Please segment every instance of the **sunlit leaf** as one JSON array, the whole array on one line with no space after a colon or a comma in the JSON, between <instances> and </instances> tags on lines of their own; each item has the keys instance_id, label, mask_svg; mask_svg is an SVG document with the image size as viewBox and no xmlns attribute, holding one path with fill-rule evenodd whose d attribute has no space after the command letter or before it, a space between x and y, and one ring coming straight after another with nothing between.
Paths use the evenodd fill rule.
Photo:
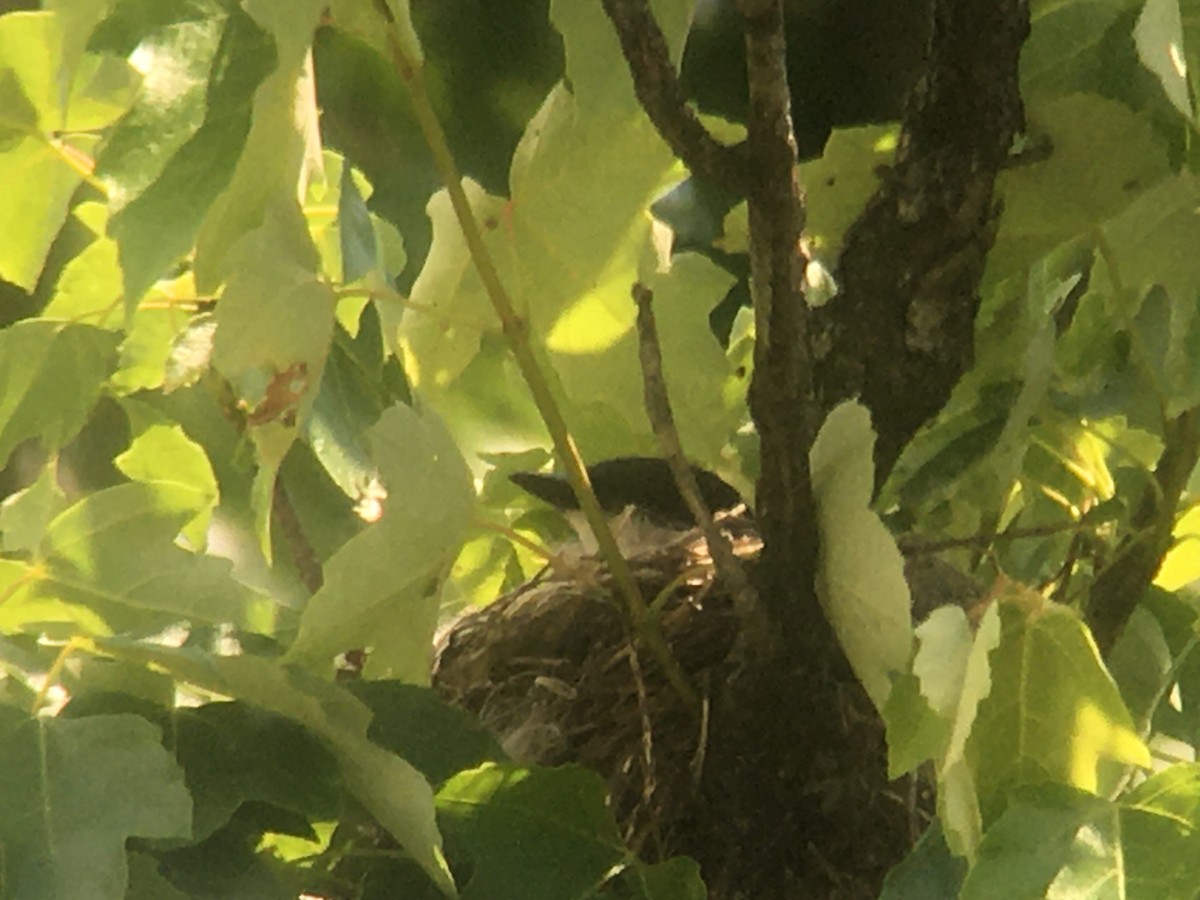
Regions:
<instances>
[{"instance_id":1,"label":"sunlit leaf","mask_svg":"<svg viewBox=\"0 0 1200 900\"><path fill-rule=\"evenodd\" d=\"M67 508L50 523L37 553L43 569L39 571L38 592L93 607L103 616L129 616L129 609L156 612L203 622L245 622L258 597L233 579L229 561L193 554L175 545L175 538L211 501L211 495L193 486L162 481L124 484L95 493Z\"/></svg>"},{"instance_id":2,"label":"sunlit leaf","mask_svg":"<svg viewBox=\"0 0 1200 900\"><path fill-rule=\"evenodd\" d=\"M277 65L257 88L252 104L250 127L228 186L212 203L196 241L197 283L202 291L213 290L239 267L230 256L244 236L258 228L268 214L277 214L284 201L296 202L304 186L310 159L318 166L320 162L319 148L311 145L309 128L315 128L315 102L311 66L306 63L312 35L324 4L318 0L298 0L289 4L275 0L251 0L245 9L274 40Z\"/></svg>"},{"instance_id":3,"label":"sunlit leaf","mask_svg":"<svg viewBox=\"0 0 1200 900\"><path fill-rule=\"evenodd\" d=\"M101 46L129 53L125 35L130 31L140 37L138 59L148 72L150 89L143 91L133 111L112 134L99 161L98 174L105 180L116 211L110 231L119 243L127 304L135 303L141 294L191 249L201 223L214 199L230 180L250 126L250 103L255 90L277 62L271 38L245 13L217 0L175 5L163 15L144 5L122 4L118 17L100 28L95 41Z\"/></svg>"},{"instance_id":4,"label":"sunlit leaf","mask_svg":"<svg viewBox=\"0 0 1200 900\"><path fill-rule=\"evenodd\" d=\"M3 533L3 546L6 551L16 551L31 552L39 544L49 523L66 505L66 499L57 482L57 473L54 466L47 466L32 485L7 497L0 506L0 529Z\"/></svg>"},{"instance_id":5,"label":"sunlit leaf","mask_svg":"<svg viewBox=\"0 0 1200 900\"><path fill-rule=\"evenodd\" d=\"M1187 119L1195 117L1188 82L1184 47L1184 37L1179 0L1148 0L1139 17L1134 30L1134 38L1140 60L1158 79L1172 105Z\"/></svg>"},{"instance_id":6,"label":"sunlit leaf","mask_svg":"<svg viewBox=\"0 0 1200 900\"><path fill-rule=\"evenodd\" d=\"M373 459L382 473L381 517L344 545L325 565L325 584L309 601L302 618L299 634L287 658L327 666L336 654L367 645L391 667L391 676L427 684L438 605L435 584L448 570L459 550L475 496L469 473L458 450L440 422L430 415L422 416L404 405L389 409L369 433Z\"/></svg>"},{"instance_id":7,"label":"sunlit leaf","mask_svg":"<svg viewBox=\"0 0 1200 900\"><path fill-rule=\"evenodd\" d=\"M1150 764L1149 752L1134 729L1131 717L1102 661L1086 627L1072 610L1030 597L999 603L1004 635L992 658L992 691L980 705L968 748L978 783L985 818L995 814L1003 804L1004 792L1017 785L1055 782L1092 792L1097 791L1101 759L1146 767Z\"/></svg>"},{"instance_id":8,"label":"sunlit leaf","mask_svg":"<svg viewBox=\"0 0 1200 900\"><path fill-rule=\"evenodd\" d=\"M7 460L16 445L26 438L39 437L49 449L61 447L82 427L99 395L104 380L113 366L115 343L110 334L88 326L73 326L42 320L27 320L4 329L0 336L0 460Z\"/></svg>"}]
</instances>

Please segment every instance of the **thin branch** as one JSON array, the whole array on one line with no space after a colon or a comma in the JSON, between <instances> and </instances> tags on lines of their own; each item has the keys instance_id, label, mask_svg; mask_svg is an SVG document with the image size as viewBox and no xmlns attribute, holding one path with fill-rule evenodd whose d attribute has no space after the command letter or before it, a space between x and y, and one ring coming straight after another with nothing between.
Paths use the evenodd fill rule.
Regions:
<instances>
[{"instance_id":1,"label":"thin branch","mask_svg":"<svg viewBox=\"0 0 1200 900\"><path fill-rule=\"evenodd\" d=\"M1007 528L1001 532L985 531L962 537L955 537L933 540L926 540L910 535L901 536L897 541L902 553L906 556L933 554L953 549L969 548L974 549L984 549L996 543L1033 538L1049 537L1071 532L1082 532L1099 524L1086 518L1068 523Z\"/></svg>"},{"instance_id":2,"label":"thin branch","mask_svg":"<svg viewBox=\"0 0 1200 900\"><path fill-rule=\"evenodd\" d=\"M627 561L622 557L605 515L593 491L585 467L561 411L534 353L525 321L519 315L500 278L462 184L462 178L428 94L420 61L410 57L397 22L388 19L387 40L394 67L408 91L413 111L440 176L446 188L476 270L502 326L503 331L553 443L557 455L623 599L635 631L642 638L678 694L690 708L698 710L699 700L649 612Z\"/></svg>"},{"instance_id":3,"label":"thin branch","mask_svg":"<svg viewBox=\"0 0 1200 900\"><path fill-rule=\"evenodd\" d=\"M666 39L646 0L603 0L604 9L613 24L634 83L635 94L651 121L672 150L693 173L738 195L745 192L746 174L744 145L730 147L719 142L707 131L686 103L676 70L670 59Z\"/></svg>"},{"instance_id":4,"label":"thin branch","mask_svg":"<svg viewBox=\"0 0 1200 900\"><path fill-rule=\"evenodd\" d=\"M693 518L704 534L709 553L718 572L728 584L740 614L747 620L757 609L757 599L746 573L735 555L727 538L715 521L702 496L694 473L686 458L674 419L663 373L662 357L653 307L653 292L640 283L634 283L631 294L637 306L636 324L647 414L664 457L669 465L677 487ZM765 636L770 632L764 627L758 630Z\"/></svg>"}]
</instances>

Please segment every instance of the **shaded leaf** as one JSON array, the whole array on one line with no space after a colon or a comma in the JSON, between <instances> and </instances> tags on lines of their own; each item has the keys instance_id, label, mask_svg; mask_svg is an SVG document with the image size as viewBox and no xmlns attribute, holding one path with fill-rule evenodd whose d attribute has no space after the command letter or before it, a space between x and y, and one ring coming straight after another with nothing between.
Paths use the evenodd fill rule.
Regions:
<instances>
[{"instance_id":1,"label":"shaded leaf","mask_svg":"<svg viewBox=\"0 0 1200 900\"><path fill-rule=\"evenodd\" d=\"M627 854L606 801L607 790L597 774L577 767L531 770L488 765L456 775L438 791L437 804L444 827L469 849L474 864L472 878L462 889L463 900L562 900L590 897Z\"/></svg>"},{"instance_id":2,"label":"shaded leaf","mask_svg":"<svg viewBox=\"0 0 1200 900\"><path fill-rule=\"evenodd\" d=\"M1084 871L1093 876L1096 864L1101 868L1100 877L1090 877L1084 883L1093 889L1102 882L1119 877L1120 854L1116 810L1102 799L1058 785L1044 785L1037 788L1024 788L1014 794L1008 811L986 832L976 861L967 876L960 896L966 900L1035 900L1088 896L1107 896L1067 890L1065 885Z\"/></svg>"},{"instance_id":3,"label":"shaded leaf","mask_svg":"<svg viewBox=\"0 0 1200 900\"><path fill-rule=\"evenodd\" d=\"M344 688L266 659L248 656L214 657L191 651L180 651L129 642L103 641L103 646L122 659L165 667L176 678L226 696L234 697L297 721L319 738L337 757L347 789L377 819L447 895L453 892L452 882L440 851L441 841L435 824L433 793L425 779L409 763L368 740L367 731L372 713Z\"/></svg>"},{"instance_id":4,"label":"shaded leaf","mask_svg":"<svg viewBox=\"0 0 1200 900\"><path fill-rule=\"evenodd\" d=\"M373 717L368 734L372 741L404 758L415 766L433 784L440 784L456 773L489 761L503 762L506 755L493 735L473 716L444 702L432 689L390 681L359 681L350 683L349 690L372 710Z\"/></svg>"},{"instance_id":5,"label":"shaded leaf","mask_svg":"<svg viewBox=\"0 0 1200 900\"><path fill-rule=\"evenodd\" d=\"M41 541L49 524L67 505L65 496L58 485L55 467L47 466L32 485L5 498L0 508L0 529L3 533L3 546L5 551L32 552Z\"/></svg>"},{"instance_id":6,"label":"shaded leaf","mask_svg":"<svg viewBox=\"0 0 1200 900\"><path fill-rule=\"evenodd\" d=\"M120 900L125 897L127 875L124 843L128 837L182 838L190 832L191 803L179 768L162 747L158 730L139 716L124 714L75 721L59 719L31 720L0 735L0 882L11 900Z\"/></svg>"}]
</instances>

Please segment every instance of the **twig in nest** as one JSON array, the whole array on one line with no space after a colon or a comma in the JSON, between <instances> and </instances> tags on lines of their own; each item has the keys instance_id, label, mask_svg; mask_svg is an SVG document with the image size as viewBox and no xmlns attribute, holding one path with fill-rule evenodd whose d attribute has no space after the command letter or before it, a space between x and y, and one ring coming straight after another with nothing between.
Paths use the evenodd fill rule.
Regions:
<instances>
[{"instance_id":1,"label":"twig in nest","mask_svg":"<svg viewBox=\"0 0 1200 900\"><path fill-rule=\"evenodd\" d=\"M636 691L641 722L641 740L643 780L642 800L647 810L653 811L653 800L657 785L653 736L653 723L650 715L648 695L634 640L628 642L628 657ZM630 833L626 835L627 842L632 835L635 824L631 819L630 826ZM661 846L661 833L657 839Z\"/></svg>"},{"instance_id":2,"label":"twig in nest","mask_svg":"<svg viewBox=\"0 0 1200 900\"><path fill-rule=\"evenodd\" d=\"M662 359L655 318L652 307L654 292L640 283L634 283L631 294L637 306L637 330L639 342L639 354L644 382L646 411L662 452L671 470L680 494L705 537L710 554L720 576L727 582L740 614L749 615L757 606L754 590L727 538L715 522L703 499L693 471L687 462L673 417L662 368Z\"/></svg>"}]
</instances>

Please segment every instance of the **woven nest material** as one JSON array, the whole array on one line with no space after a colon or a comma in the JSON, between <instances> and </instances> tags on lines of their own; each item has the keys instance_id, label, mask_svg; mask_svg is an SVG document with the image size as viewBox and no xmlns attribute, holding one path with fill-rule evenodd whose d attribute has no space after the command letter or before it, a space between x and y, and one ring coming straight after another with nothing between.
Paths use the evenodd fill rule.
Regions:
<instances>
[{"instance_id":1,"label":"woven nest material","mask_svg":"<svg viewBox=\"0 0 1200 900\"><path fill-rule=\"evenodd\" d=\"M613 807L629 846L654 858L672 852L672 824L686 815L696 782L702 777L705 747L703 720L688 710L651 655L634 642L627 615L606 566L592 557L549 570L488 606L461 617L447 630L440 643L433 684L451 702L476 714L517 761L544 766L575 762L597 770L608 782ZM645 602L658 605L661 631L683 670L700 690L723 675L740 630L737 616L699 533L694 531L669 544L628 560ZM722 524L744 564L751 565L761 545L748 519L730 518Z\"/></svg>"},{"instance_id":2,"label":"woven nest material","mask_svg":"<svg viewBox=\"0 0 1200 900\"><path fill-rule=\"evenodd\" d=\"M930 805L927 791L915 802L917 784L888 785L882 723L848 668L824 622L814 623L798 659L766 661L746 637L734 603L698 532L628 560L644 599L659 605L662 634L680 665L705 701L703 716L687 708L650 654L632 639L628 616L606 567L593 557L546 572L483 609L461 616L441 637L433 684L447 700L477 715L517 761L537 765L583 764L603 775L627 845L649 862L681 853L698 858L713 900L876 898L884 875L911 847ZM943 602L966 606L974 594L966 578L937 560L916 558L907 567L919 618ZM730 517L721 523L751 577L762 546L750 520Z\"/></svg>"}]
</instances>

